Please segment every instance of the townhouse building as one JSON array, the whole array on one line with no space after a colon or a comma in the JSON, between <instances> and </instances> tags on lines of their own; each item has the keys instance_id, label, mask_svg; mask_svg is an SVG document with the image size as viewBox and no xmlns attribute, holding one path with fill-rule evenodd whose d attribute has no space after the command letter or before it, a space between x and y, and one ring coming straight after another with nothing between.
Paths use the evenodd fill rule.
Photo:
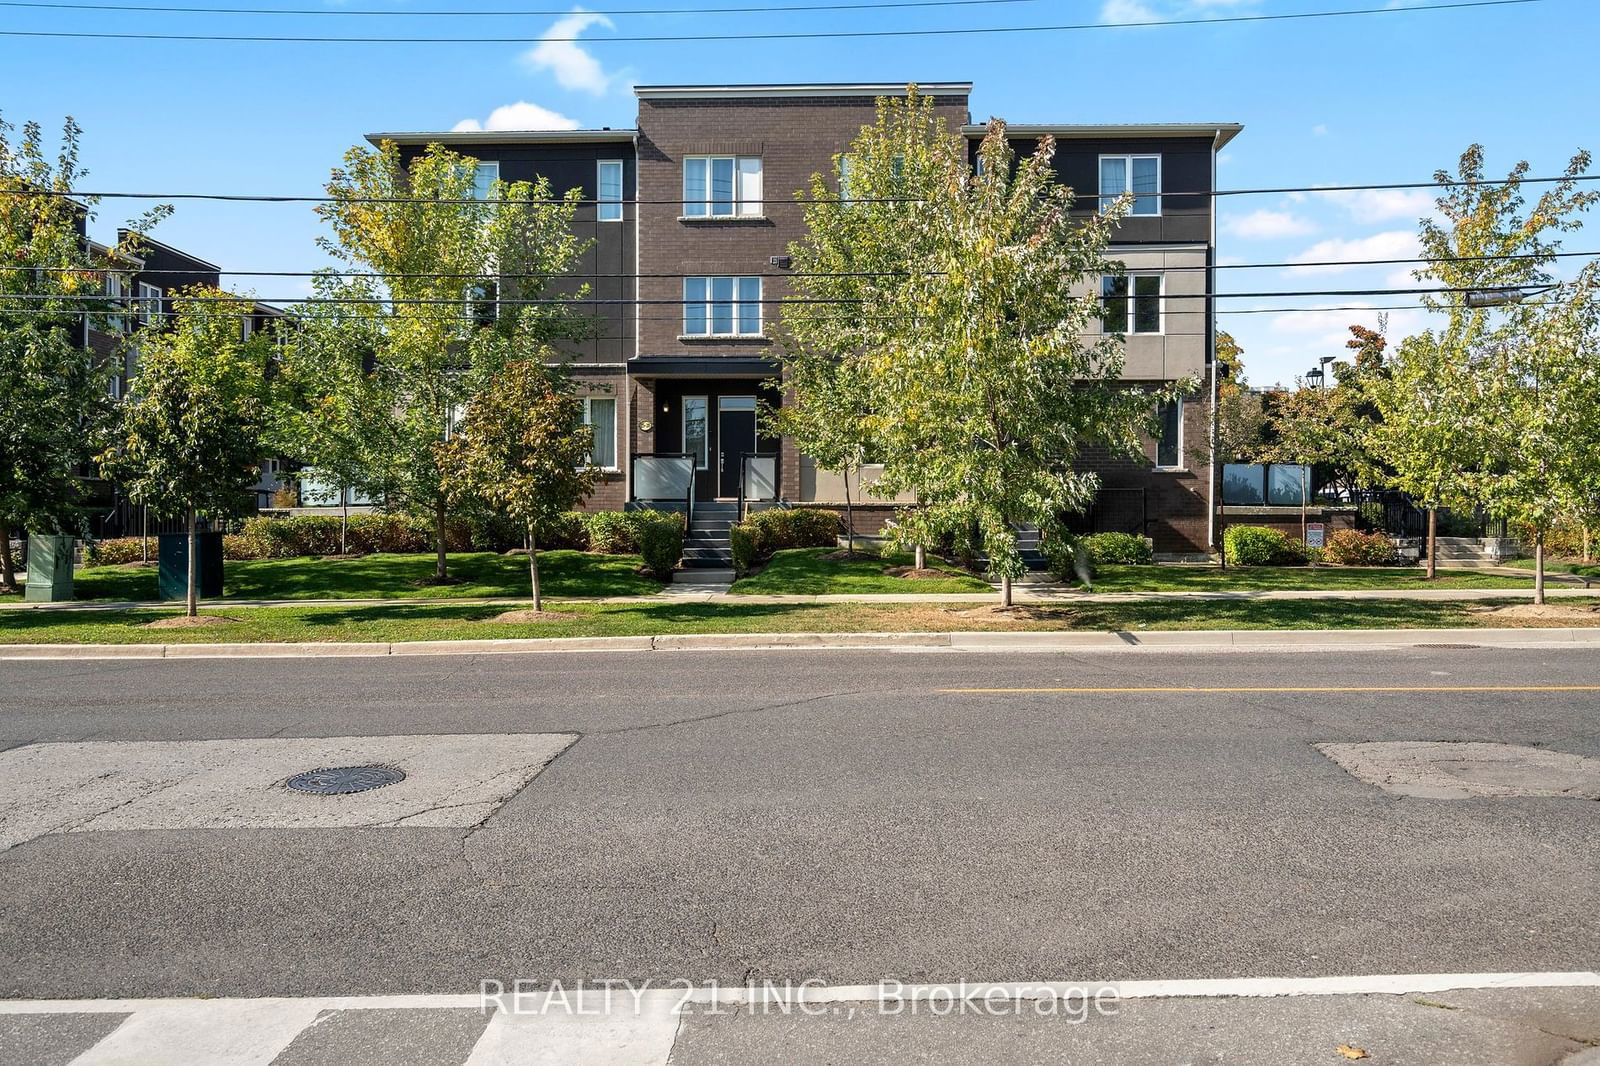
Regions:
<instances>
[{"instance_id":1,"label":"townhouse building","mask_svg":"<svg viewBox=\"0 0 1600 1066\"><path fill-rule=\"evenodd\" d=\"M545 176L558 195L577 187L585 198L573 226L593 243L578 271L592 286L598 334L566 351L596 438L594 459L606 472L588 507L688 506L712 527L727 519L735 501L796 506L841 504L846 486L786 441L761 434L757 404L781 399L780 365L766 326L791 287L789 246L805 234L796 196L874 119L877 98L906 94L906 86L889 84L638 86L636 125L629 129L384 133L367 136L374 145L393 140L409 158L436 142L479 160L479 186ZM1160 411L1161 433L1147 442L1142 462L1106 455L1085 456L1104 484L1082 527L1145 533L1162 553L1203 553L1211 541L1212 468L1196 456L1207 439L1214 349L1211 285L1216 256L1213 196L1217 154L1242 128L1229 122L1134 125L1015 125L1007 132L1019 153L1029 153L1046 134L1057 140L1054 166L1085 216L1127 191L1134 195L1133 212L1117 229L1112 256L1126 265L1126 275L1101 279L1109 326L1127 336L1124 377L1131 385L1192 381L1189 397ZM974 159L985 128L971 119L969 82L919 84L947 124L967 137ZM868 501L857 520L864 532L879 528L896 501ZM875 472L869 465L860 476L869 488Z\"/></svg>"}]
</instances>

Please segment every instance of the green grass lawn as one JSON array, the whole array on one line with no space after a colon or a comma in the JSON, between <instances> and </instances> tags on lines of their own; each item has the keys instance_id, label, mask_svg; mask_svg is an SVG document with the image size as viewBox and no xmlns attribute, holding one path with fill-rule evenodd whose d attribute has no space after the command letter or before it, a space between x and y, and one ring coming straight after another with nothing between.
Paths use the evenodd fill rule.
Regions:
<instances>
[{"instance_id":1,"label":"green grass lawn","mask_svg":"<svg viewBox=\"0 0 1600 1066\"><path fill-rule=\"evenodd\" d=\"M951 564L932 558L928 559L929 567L952 570L951 576L939 578L911 578L891 576L885 573L886 568L912 565L913 557L908 554L847 560L830 560L823 558L835 550L828 548L808 548L778 551L760 572L737 580L730 590L736 594L765 595L790 595L990 592L992 586L984 579L960 572Z\"/></svg>"},{"instance_id":2,"label":"green grass lawn","mask_svg":"<svg viewBox=\"0 0 1600 1066\"><path fill-rule=\"evenodd\" d=\"M1434 581L1427 580L1421 568L1265 567L1233 567L1157 565L1112 565L1101 567L1094 581L1095 592L1156 591L1210 591L1214 592L1288 590L1465 589L1531 588L1531 579L1463 571L1442 572Z\"/></svg>"},{"instance_id":3,"label":"green grass lawn","mask_svg":"<svg viewBox=\"0 0 1600 1066\"><path fill-rule=\"evenodd\" d=\"M434 556L420 554L375 554L353 559L297 559L225 562L224 570L224 599L368 599L529 597L527 557L479 553L451 554L448 561L449 573L463 583L439 586L424 584L434 573ZM602 596L650 595L660 590L660 583L638 572L643 562L638 555L602 555L570 551L547 551L539 553L542 589L547 596ZM135 565L79 568L73 584L78 599L108 601L152 601L158 599L156 567Z\"/></svg>"},{"instance_id":4,"label":"green grass lawn","mask_svg":"<svg viewBox=\"0 0 1600 1066\"><path fill-rule=\"evenodd\" d=\"M1545 565L1546 573L1556 573L1571 574L1591 579L1600 580L1600 563L1584 563L1567 560L1547 560ZM1535 569L1535 561L1530 557L1505 561L1504 566L1530 570Z\"/></svg>"},{"instance_id":5,"label":"green grass lawn","mask_svg":"<svg viewBox=\"0 0 1600 1066\"><path fill-rule=\"evenodd\" d=\"M90 643L99 644L253 642L403 641L535 637L651 635L689 633L836 632L939 632L985 630L1079 630L1429 628L1508 624L1476 615L1472 605L1444 602L1256 601L1164 602L1023 607L1008 615L966 605L906 604L766 604L661 602L642 604L551 603L546 609L559 617L532 623L495 623L499 606L405 604L266 608L220 607L205 610L235 620L226 625L191 629L150 629L147 623L181 613L162 609L61 609L0 612L0 643Z\"/></svg>"}]
</instances>

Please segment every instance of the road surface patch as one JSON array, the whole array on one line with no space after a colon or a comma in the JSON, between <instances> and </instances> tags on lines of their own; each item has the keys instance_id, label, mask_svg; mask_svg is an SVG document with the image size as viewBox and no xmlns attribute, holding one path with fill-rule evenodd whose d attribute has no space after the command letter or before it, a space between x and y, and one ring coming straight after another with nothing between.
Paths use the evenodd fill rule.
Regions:
<instances>
[{"instance_id":1,"label":"road surface patch","mask_svg":"<svg viewBox=\"0 0 1600 1066\"><path fill-rule=\"evenodd\" d=\"M576 738L570 734L475 734L223 740L54 743L28 745L0 753L0 851L48 833L132 830L393 827L469 827L480 823L523 787ZM404 777L378 790L321 796L289 789L287 781L308 771L361 766L399 771Z\"/></svg>"},{"instance_id":2,"label":"road surface patch","mask_svg":"<svg viewBox=\"0 0 1600 1066\"><path fill-rule=\"evenodd\" d=\"M1401 742L1328 743L1315 746L1357 779L1396 795L1429 799L1532 797L1600 800L1600 759L1521 745L1480 742L1407 741Z\"/></svg>"}]
</instances>

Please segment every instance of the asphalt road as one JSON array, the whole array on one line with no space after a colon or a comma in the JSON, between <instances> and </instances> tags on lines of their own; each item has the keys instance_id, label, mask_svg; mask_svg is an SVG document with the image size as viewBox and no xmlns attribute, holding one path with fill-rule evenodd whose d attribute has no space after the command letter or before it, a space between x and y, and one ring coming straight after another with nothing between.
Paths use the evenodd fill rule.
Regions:
<instances>
[{"instance_id":1,"label":"asphalt road","mask_svg":"<svg viewBox=\"0 0 1600 1066\"><path fill-rule=\"evenodd\" d=\"M1600 681L1600 650L1436 650L1291 653L909 654L807 651L348 659L0 663L0 750L40 742L557 732L580 738L481 824L465 828L179 830L54 833L0 852L0 995L18 997L475 993L480 979L821 979L827 982L1077 980L1592 969L1600 957L1600 803L1566 799L1418 800L1392 796L1354 779L1312 747L1325 741L1477 739L1600 756L1600 692L954 693L953 688L1590 685Z\"/></svg>"}]
</instances>

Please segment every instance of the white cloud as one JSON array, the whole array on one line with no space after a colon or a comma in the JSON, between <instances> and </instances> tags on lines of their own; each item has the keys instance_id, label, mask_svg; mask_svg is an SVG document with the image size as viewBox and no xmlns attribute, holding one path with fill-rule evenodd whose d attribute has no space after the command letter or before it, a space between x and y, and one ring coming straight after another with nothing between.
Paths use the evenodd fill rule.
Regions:
<instances>
[{"instance_id":1,"label":"white cloud","mask_svg":"<svg viewBox=\"0 0 1600 1066\"><path fill-rule=\"evenodd\" d=\"M608 74L598 60L574 41L563 39L577 37L594 25L611 30L615 25L603 15L576 8L572 13L559 19L543 34L540 42L522 55L522 61L535 70L550 72L561 87L601 95L607 91L615 75Z\"/></svg>"},{"instance_id":2,"label":"white cloud","mask_svg":"<svg viewBox=\"0 0 1600 1066\"><path fill-rule=\"evenodd\" d=\"M1223 228L1232 235L1248 239L1271 239L1306 235L1315 231L1316 227L1311 221L1288 212L1265 209L1258 209L1247 214L1225 218L1222 223Z\"/></svg>"},{"instance_id":3,"label":"white cloud","mask_svg":"<svg viewBox=\"0 0 1600 1066\"><path fill-rule=\"evenodd\" d=\"M1104 23L1150 22L1165 19L1187 17L1224 17L1228 11L1257 5L1261 0L1103 0L1099 19Z\"/></svg>"},{"instance_id":4,"label":"white cloud","mask_svg":"<svg viewBox=\"0 0 1600 1066\"><path fill-rule=\"evenodd\" d=\"M1368 189L1364 190L1329 190L1316 192L1311 195L1337 204L1353 218L1365 222L1377 222L1403 218L1414 220L1433 213L1435 208L1434 196L1426 189Z\"/></svg>"},{"instance_id":5,"label":"white cloud","mask_svg":"<svg viewBox=\"0 0 1600 1066\"><path fill-rule=\"evenodd\" d=\"M470 132L512 130L571 130L579 127L578 121L530 102L521 101L495 108L484 122L470 118L458 122L453 128L453 132Z\"/></svg>"},{"instance_id":6,"label":"white cloud","mask_svg":"<svg viewBox=\"0 0 1600 1066\"><path fill-rule=\"evenodd\" d=\"M1317 242L1290 259L1296 263L1407 258L1416 257L1419 247L1416 233L1406 230L1391 230L1360 238L1331 238ZM1295 270L1296 275L1341 273L1357 268L1353 266L1318 266Z\"/></svg>"},{"instance_id":7,"label":"white cloud","mask_svg":"<svg viewBox=\"0 0 1600 1066\"><path fill-rule=\"evenodd\" d=\"M1311 130L1312 134L1317 137L1327 136L1328 130L1327 124L1318 124L1313 126Z\"/></svg>"}]
</instances>

